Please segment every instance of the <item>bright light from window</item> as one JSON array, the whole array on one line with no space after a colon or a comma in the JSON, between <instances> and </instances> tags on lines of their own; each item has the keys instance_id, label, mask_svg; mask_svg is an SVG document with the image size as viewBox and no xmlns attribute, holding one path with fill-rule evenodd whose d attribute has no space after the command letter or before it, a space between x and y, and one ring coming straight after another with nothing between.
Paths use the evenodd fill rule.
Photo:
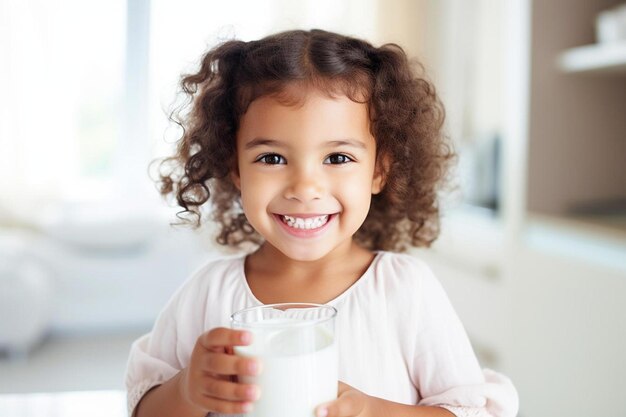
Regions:
<instances>
[{"instance_id":1,"label":"bright light from window","mask_svg":"<svg viewBox=\"0 0 626 417\"><path fill-rule=\"evenodd\" d=\"M0 81L4 97L0 109L3 120L0 141L0 191L4 194L26 197L32 196L56 198L70 196L86 185L104 180L110 175L121 128L121 98L123 94L126 8L124 0L100 1L61 0L53 2L41 0L2 2L0 15L11 17L2 20L3 34L0 38L0 52L9 64L0 67Z\"/></svg>"}]
</instances>

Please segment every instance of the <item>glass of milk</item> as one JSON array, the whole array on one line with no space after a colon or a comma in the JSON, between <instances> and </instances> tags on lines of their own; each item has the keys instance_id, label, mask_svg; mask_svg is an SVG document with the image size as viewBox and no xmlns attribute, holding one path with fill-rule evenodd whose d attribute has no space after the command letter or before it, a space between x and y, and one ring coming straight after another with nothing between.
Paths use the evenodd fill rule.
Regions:
<instances>
[{"instance_id":1,"label":"glass of milk","mask_svg":"<svg viewBox=\"0 0 626 417\"><path fill-rule=\"evenodd\" d=\"M337 312L335 308L326 305L299 303L285 303L259 306L239 311L231 316L232 328L249 331L253 334L253 343L247 346L237 346L233 349L237 355L258 358L262 363L262 372L256 376L240 376L240 382L259 385L261 393L260 398L254 404L253 411L245 415L251 417L314 417L314 410L318 405L337 399L338 381L338 352L334 329L334 323Z\"/></svg>"}]
</instances>

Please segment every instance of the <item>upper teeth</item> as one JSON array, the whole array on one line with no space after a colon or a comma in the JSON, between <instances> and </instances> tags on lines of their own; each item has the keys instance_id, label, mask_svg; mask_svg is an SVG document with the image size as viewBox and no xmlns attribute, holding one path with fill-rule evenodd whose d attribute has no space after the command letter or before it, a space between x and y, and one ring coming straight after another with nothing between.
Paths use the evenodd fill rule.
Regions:
<instances>
[{"instance_id":1,"label":"upper teeth","mask_svg":"<svg viewBox=\"0 0 626 417\"><path fill-rule=\"evenodd\" d=\"M328 222L329 215L325 215L317 217L303 218L294 217L284 215L283 220L291 227L302 229L313 229L318 228L322 226Z\"/></svg>"}]
</instances>

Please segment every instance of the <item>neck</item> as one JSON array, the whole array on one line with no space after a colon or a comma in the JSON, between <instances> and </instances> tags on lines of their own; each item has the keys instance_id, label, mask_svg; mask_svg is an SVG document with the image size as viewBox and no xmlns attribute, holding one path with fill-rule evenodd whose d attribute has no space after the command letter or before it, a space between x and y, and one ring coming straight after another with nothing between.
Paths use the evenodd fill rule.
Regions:
<instances>
[{"instance_id":1,"label":"neck","mask_svg":"<svg viewBox=\"0 0 626 417\"><path fill-rule=\"evenodd\" d=\"M324 277L332 277L354 268L362 269L364 264L369 265L373 256L371 252L361 247L351 240L344 245L339 246L322 258L310 261L303 261L291 259L268 243L264 243L258 250L249 257L250 267L268 277L295 282L305 282L313 279L318 280Z\"/></svg>"}]
</instances>

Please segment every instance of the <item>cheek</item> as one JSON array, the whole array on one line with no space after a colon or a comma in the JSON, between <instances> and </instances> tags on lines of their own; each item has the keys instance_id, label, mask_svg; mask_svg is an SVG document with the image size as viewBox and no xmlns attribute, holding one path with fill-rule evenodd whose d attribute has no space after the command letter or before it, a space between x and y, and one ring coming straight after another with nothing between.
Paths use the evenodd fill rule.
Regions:
<instances>
[{"instance_id":1,"label":"cheek","mask_svg":"<svg viewBox=\"0 0 626 417\"><path fill-rule=\"evenodd\" d=\"M244 208L248 205L255 200L255 190L258 188L254 182L254 177L249 175L243 170L240 174L240 186L241 198Z\"/></svg>"},{"instance_id":2,"label":"cheek","mask_svg":"<svg viewBox=\"0 0 626 417\"><path fill-rule=\"evenodd\" d=\"M371 198L371 180L367 175L361 174L348 179L347 178L349 186L343 186L340 191L343 199L343 203L345 207L357 211L368 211Z\"/></svg>"},{"instance_id":3,"label":"cheek","mask_svg":"<svg viewBox=\"0 0 626 417\"><path fill-rule=\"evenodd\" d=\"M268 204L271 197L275 192L272 187L273 183L271 181L267 181L263 175L242 172L241 181L241 196L244 210L258 209Z\"/></svg>"}]
</instances>

